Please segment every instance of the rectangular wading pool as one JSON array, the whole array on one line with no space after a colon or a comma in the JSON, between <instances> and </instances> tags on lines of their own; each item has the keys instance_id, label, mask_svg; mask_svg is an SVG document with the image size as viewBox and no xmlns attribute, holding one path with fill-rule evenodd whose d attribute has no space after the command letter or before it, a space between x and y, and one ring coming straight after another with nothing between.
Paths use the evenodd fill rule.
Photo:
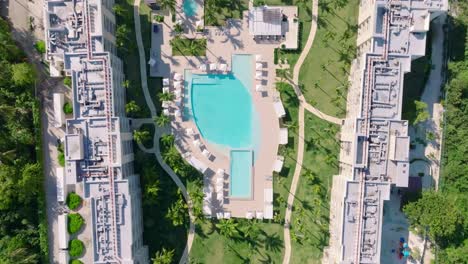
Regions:
<instances>
[{"instance_id":1,"label":"rectangular wading pool","mask_svg":"<svg viewBox=\"0 0 468 264\"><path fill-rule=\"evenodd\" d=\"M252 199L252 186L253 182L252 178L253 172L253 150L230 150L230 186L229 197L236 199Z\"/></svg>"}]
</instances>

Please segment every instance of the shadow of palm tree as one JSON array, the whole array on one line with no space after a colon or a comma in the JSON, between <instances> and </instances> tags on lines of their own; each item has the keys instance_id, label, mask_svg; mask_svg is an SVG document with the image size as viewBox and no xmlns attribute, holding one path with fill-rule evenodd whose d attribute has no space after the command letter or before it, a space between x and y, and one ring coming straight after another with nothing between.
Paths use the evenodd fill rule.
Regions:
<instances>
[{"instance_id":1,"label":"shadow of palm tree","mask_svg":"<svg viewBox=\"0 0 468 264\"><path fill-rule=\"evenodd\" d=\"M280 238L278 234L274 233L276 234L268 235L270 234L265 234L264 233L265 237L263 240L264 245L265 243L265 248L274 252L278 252L282 247L283 249L283 242Z\"/></svg>"}]
</instances>

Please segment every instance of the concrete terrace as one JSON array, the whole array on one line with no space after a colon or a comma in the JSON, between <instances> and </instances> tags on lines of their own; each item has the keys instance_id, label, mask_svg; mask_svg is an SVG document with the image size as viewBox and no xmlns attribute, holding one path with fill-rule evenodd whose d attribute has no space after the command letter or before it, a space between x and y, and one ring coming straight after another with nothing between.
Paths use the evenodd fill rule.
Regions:
<instances>
[{"instance_id":1,"label":"concrete terrace","mask_svg":"<svg viewBox=\"0 0 468 264\"><path fill-rule=\"evenodd\" d=\"M200 5L195 16L187 18L183 11L183 1L178 1L176 12L176 22L182 25L184 29L181 38L199 39L203 38L207 39L206 55L198 57L192 56L173 56L170 41L176 34L173 29L175 25L169 13L157 13L164 16L164 23L153 22L153 26L158 25L158 32L152 31L150 60L154 60L150 67L150 75L154 77L164 77L164 84L171 84L163 89L184 97L171 102L164 102L165 113L173 116L172 131L176 138L176 145L187 161L204 173L205 193L210 193L211 197L206 197L205 214L220 218L239 217L273 218L273 189L272 177L274 166L283 162L278 162L278 144L285 139L280 140L280 118L285 114L278 93L275 89L276 67L273 61L274 49L280 46L282 42L264 39L257 41L249 32L249 12L245 11L242 19L228 19L224 27L204 27L203 32L198 32L196 27L203 28L202 20L203 14L203 2L196 2ZM229 152L223 151L201 137L196 125L192 120L188 120L183 114L183 108L189 106L187 96L188 80L185 80L182 88L179 87L184 75L210 73L229 74L232 67L231 61L232 56L238 54L252 54L253 65L252 76L256 76L257 71L261 71L261 76L257 76L251 84L247 84L252 98L253 106L260 118L260 141L259 148L253 168L252 199L232 199L228 196L230 164ZM298 7L280 7L291 22L296 16ZM217 189L219 173L222 169L223 173L223 198L219 199ZM209 151L211 155L207 156L203 154L203 150ZM226 64L226 70L220 69L221 64ZM294 41L284 39L292 46ZM212 64L217 64L216 70L212 70ZM257 85L261 85L262 91L257 91ZM288 33L288 37L296 34Z\"/></svg>"}]
</instances>

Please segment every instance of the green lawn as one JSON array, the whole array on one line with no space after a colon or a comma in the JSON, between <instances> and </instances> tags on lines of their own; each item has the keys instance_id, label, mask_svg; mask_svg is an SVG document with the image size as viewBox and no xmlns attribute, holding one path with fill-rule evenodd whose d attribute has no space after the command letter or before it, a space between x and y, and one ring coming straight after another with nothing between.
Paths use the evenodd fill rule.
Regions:
<instances>
[{"instance_id":1,"label":"green lawn","mask_svg":"<svg viewBox=\"0 0 468 264\"><path fill-rule=\"evenodd\" d=\"M338 166L339 142L337 134L339 130L339 126L324 121L311 114L306 112L305 117L305 152L301 176L296 193L296 199L294 205L291 224L292 252L291 263L321 263L321 259L324 247L328 245L329 201L332 176L338 174ZM307 178L308 170L314 175L315 179ZM320 187L320 191L316 190Z\"/></svg>"},{"instance_id":2,"label":"green lawn","mask_svg":"<svg viewBox=\"0 0 468 264\"><path fill-rule=\"evenodd\" d=\"M346 101L350 63L355 55L355 47L357 28L358 4L358 0L349 0L347 4L342 8L337 8L332 4L325 2L319 2L318 27L313 45L301 69L299 81L303 88L304 95L308 102L316 107L323 112L335 116L344 117L346 108ZM330 9L328 13L323 10Z\"/></svg>"},{"instance_id":3,"label":"green lawn","mask_svg":"<svg viewBox=\"0 0 468 264\"><path fill-rule=\"evenodd\" d=\"M248 0L235 0L231 1L213 0L206 0L204 10L205 14L204 18L205 22L205 25L210 26L221 26L225 24L226 20L230 18L237 19L242 18L242 12L248 9Z\"/></svg>"},{"instance_id":4,"label":"green lawn","mask_svg":"<svg viewBox=\"0 0 468 264\"><path fill-rule=\"evenodd\" d=\"M171 40L172 52L173 56L205 56L206 54L207 40L205 39L197 39L179 38L175 38Z\"/></svg>"}]
</instances>

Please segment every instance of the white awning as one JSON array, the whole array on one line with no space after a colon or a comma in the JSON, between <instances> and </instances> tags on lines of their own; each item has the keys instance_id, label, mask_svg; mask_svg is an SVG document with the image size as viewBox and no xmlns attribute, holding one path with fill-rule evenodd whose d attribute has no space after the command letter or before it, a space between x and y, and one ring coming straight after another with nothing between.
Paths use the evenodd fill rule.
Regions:
<instances>
[{"instance_id":1,"label":"white awning","mask_svg":"<svg viewBox=\"0 0 468 264\"><path fill-rule=\"evenodd\" d=\"M65 169L62 167L56 167L56 177L57 197L57 201L60 202L65 202L67 194L66 185L66 178L64 177Z\"/></svg>"},{"instance_id":2,"label":"white awning","mask_svg":"<svg viewBox=\"0 0 468 264\"><path fill-rule=\"evenodd\" d=\"M271 188L268 188L264 189L264 199L265 203L272 203L273 201L273 189Z\"/></svg>"},{"instance_id":3,"label":"white awning","mask_svg":"<svg viewBox=\"0 0 468 264\"><path fill-rule=\"evenodd\" d=\"M64 125L65 121L65 113L63 112L64 98L64 94L62 93L54 93L53 95L54 115L55 122L54 125L56 127L60 127Z\"/></svg>"},{"instance_id":4,"label":"white awning","mask_svg":"<svg viewBox=\"0 0 468 264\"><path fill-rule=\"evenodd\" d=\"M286 114L285 110L282 103L280 102L282 101L278 101L274 103L274 107L278 117L281 118L285 116Z\"/></svg>"},{"instance_id":5,"label":"white awning","mask_svg":"<svg viewBox=\"0 0 468 264\"><path fill-rule=\"evenodd\" d=\"M59 214L58 217L58 245L59 249L68 249L68 240L69 238L67 226L68 219L68 215L66 214Z\"/></svg>"},{"instance_id":6,"label":"white awning","mask_svg":"<svg viewBox=\"0 0 468 264\"><path fill-rule=\"evenodd\" d=\"M280 131L279 144L280 144L284 145L288 143L288 129L286 128L281 128Z\"/></svg>"}]
</instances>

